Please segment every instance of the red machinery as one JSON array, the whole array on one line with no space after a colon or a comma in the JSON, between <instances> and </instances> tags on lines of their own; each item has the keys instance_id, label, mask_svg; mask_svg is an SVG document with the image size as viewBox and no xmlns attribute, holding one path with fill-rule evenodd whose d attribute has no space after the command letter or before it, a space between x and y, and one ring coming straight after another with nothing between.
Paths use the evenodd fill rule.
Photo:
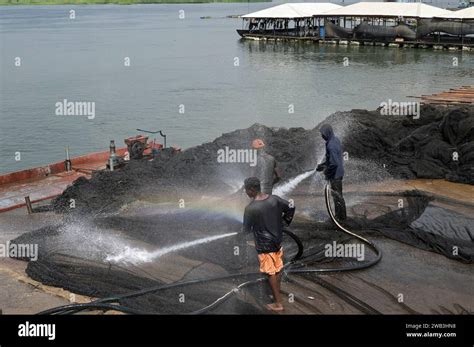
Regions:
<instances>
[{"instance_id":1,"label":"red machinery","mask_svg":"<svg viewBox=\"0 0 474 347\"><path fill-rule=\"evenodd\" d=\"M166 135L161 132L163 131L150 131L139 129L137 131L153 134L159 133L164 139L164 145L156 142L156 139L151 140L153 141L148 142L149 136L139 135L125 139L125 143L127 146L130 157L130 159L141 159L142 157L151 155L153 157L160 150L166 147Z\"/></svg>"}]
</instances>

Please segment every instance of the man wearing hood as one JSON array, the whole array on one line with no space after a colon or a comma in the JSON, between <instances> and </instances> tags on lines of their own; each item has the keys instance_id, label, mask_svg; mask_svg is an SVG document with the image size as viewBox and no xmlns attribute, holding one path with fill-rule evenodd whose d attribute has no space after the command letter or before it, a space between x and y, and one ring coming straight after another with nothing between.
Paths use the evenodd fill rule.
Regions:
<instances>
[{"instance_id":1,"label":"man wearing hood","mask_svg":"<svg viewBox=\"0 0 474 347\"><path fill-rule=\"evenodd\" d=\"M345 201L342 194L342 183L344 172L341 141L335 136L332 128L329 124L324 124L320 129L321 136L326 142L326 148L325 161L319 164L316 169L318 171L323 171L326 178L330 182L330 186L333 192L333 196L334 200L336 217L338 221L344 221L346 218L346 208Z\"/></svg>"}]
</instances>

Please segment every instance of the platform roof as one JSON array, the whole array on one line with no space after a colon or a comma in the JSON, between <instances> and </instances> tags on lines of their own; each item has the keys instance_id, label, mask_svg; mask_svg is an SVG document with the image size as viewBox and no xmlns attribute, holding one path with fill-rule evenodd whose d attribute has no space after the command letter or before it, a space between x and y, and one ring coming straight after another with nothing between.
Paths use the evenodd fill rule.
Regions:
<instances>
[{"instance_id":1,"label":"platform roof","mask_svg":"<svg viewBox=\"0 0 474 347\"><path fill-rule=\"evenodd\" d=\"M286 3L281 5L280 5L269 8L255 12L241 16L241 18L278 18L285 19L302 18L306 18L321 14L330 10L334 10L343 7L337 4L327 3Z\"/></svg>"},{"instance_id":2,"label":"platform roof","mask_svg":"<svg viewBox=\"0 0 474 347\"><path fill-rule=\"evenodd\" d=\"M470 7L460 10L453 11L449 11L450 13L444 16L438 16L436 17L452 19L474 20L474 7Z\"/></svg>"},{"instance_id":3,"label":"platform roof","mask_svg":"<svg viewBox=\"0 0 474 347\"><path fill-rule=\"evenodd\" d=\"M322 16L332 16L336 17L340 16L367 17L391 17L424 18L442 17L450 14L451 11L446 10L436 7L421 3L371 2L361 2L325 12Z\"/></svg>"}]
</instances>

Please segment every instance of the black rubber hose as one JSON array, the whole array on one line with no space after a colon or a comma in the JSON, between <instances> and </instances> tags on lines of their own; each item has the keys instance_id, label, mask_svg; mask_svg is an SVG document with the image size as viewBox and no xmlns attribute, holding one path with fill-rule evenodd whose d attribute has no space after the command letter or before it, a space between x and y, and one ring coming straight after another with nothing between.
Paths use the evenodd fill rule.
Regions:
<instances>
[{"instance_id":1,"label":"black rubber hose","mask_svg":"<svg viewBox=\"0 0 474 347\"><path fill-rule=\"evenodd\" d=\"M57 307L42 311L37 314L41 315L60 313L63 309L72 309L77 305L81 305L81 307L85 307L89 304L108 303L113 302L117 302L121 300L135 297L151 293L162 290L170 289L184 286L227 279L255 275L259 275L262 273L256 272L251 273L242 273L232 274L210 278L204 279L188 280L190 281L172 283L143 289L126 294L109 297L104 298L93 301L89 303L81 304L73 304L62 306Z\"/></svg>"},{"instance_id":2,"label":"black rubber hose","mask_svg":"<svg viewBox=\"0 0 474 347\"><path fill-rule=\"evenodd\" d=\"M194 311L188 314L195 315L202 314L208 312L222 303L228 299L233 295L243 288L250 285L255 284L266 279L265 277L262 277L255 280L244 282L240 284L236 287L219 298L212 303L196 311Z\"/></svg>"},{"instance_id":3,"label":"black rubber hose","mask_svg":"<svg viewBox=\"0 0 474 347\"><path fill-rule=\"evenodd\" d=\"M132 308L119 305L105 303L89 302L91 303L73 304L61 306L62 310L57 312L60 313L69 310L73 312L77 312L85 310L95 309L107 311L113 310L118 311L129 314L149 315L155 313L138 310ZM42 312L38 314L43 314Z\"/></svg>"},{"instance_id":4,"label":"black rubber hose","mask_svg":"<svg viewBox=\"0 0 474 347\"><path fill-rule=\"evenodd\" d=\"M341 272L358 270L367 268L372 266L376 264L380 261L382 257L382 253L373 243L361 236L348 230L338 222L332 210L330 200L330 188L329 184L326 184L325 189L325 201L327 210L329 215L331 219L340 230L349 235L360 240L366 244L375 252L376 256L374 260L354 266L354 265L346 267L338 268L315 268L293 269L288 272L295 273L307 273L316 272L320 273L329 272Z\"/></svg>"},{"instance_id":5,"label":"black rubber hose","mask_svg":"<svg viewBox=\"0 0 474 347\"><path fill-rule=\"evenodd\" d=\"M281 231L286 234L291 238L293 239L293 240L296 244L298 248L298 252L297 253L290 261L291 262L293 262L300 259L302 256L304 252L304 248L303 244L299 238L292 232L289 230L285 228Z\"/></svg>"}]
</instances>

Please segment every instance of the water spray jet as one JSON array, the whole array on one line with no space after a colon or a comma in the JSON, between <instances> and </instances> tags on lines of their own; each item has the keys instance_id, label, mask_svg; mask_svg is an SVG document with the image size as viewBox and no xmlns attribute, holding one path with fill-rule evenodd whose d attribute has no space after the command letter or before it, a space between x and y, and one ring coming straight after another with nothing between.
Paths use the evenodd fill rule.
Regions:
<instances>
[{"instance_id":1,"label":"water spray jet","mask_svg":"<svg viewBox=\"0 0 474 347\"><path fill-rule=\"evenodd\" d=\"M305 179L313 175L316 171L314 168L313 170L307 171L291 179L285 183L280 185L273 190L273 194L276 195L281 196L285 196L296 188L298 184L302 182Z\"/></svg>"},{"instance_id":2,"label":"water spray jet","mask_svg":"<svg viewBox=\"0 0 474 347\"><path fill-rule=\"evenodd\" d=\"M105 260L109 262L120 263L130 263L136 265L141 263L145 263L150 262L158 258L168 254L174 252L192 247L198 245L208 243L223 238L232 236L237 235L237 232L233 232L220 235L211 236L191 241L180 243L175 245L162 248L151 252L143 249L127 247L118 254L112 255L107 256Z\"/></svg>"}]
</instances>

